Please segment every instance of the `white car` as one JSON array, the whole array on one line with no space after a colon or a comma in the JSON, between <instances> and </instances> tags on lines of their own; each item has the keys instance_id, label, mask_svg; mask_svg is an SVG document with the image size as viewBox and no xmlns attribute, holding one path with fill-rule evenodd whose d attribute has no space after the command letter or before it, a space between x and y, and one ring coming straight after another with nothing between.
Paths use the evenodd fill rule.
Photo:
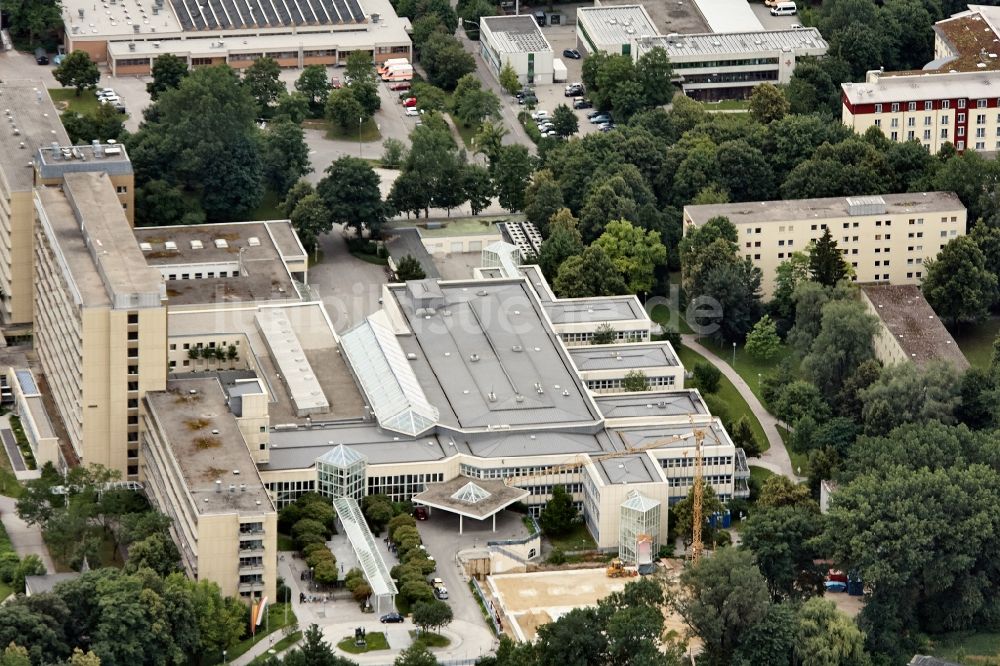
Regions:
<instances>
[{"instance_id":1,"label":"white car","mask_svg":"<svg viewBox=\"0 0 1000 666\"><path fill-rule=\"evenodd\" d=\"M419 116L420 113L417 108L413 107L405 107L405 115L409 117L414 117Z\"/></svg>"},{"instance_id":2,"label":"white car","mask_svg":"<svg viewBox=\"0 0 1000 666\"><path fill-rule=\"evenodd\" d=\"M550 114L545 110L537 110L532 113L532 117L536 122L539 121L547 120L550 118Z\"/></svg>"},{"instance_id":3,"label":"white car","mask_svg":"<svg viewBox=\"0 0 1000 666\"><path fill-rule=\"evenodd\" d=\"M116 105L121 103L121 99L116 95L113 96L101 97L97 100L103 104L109 104Z\"/></svg>"}]
</instances>

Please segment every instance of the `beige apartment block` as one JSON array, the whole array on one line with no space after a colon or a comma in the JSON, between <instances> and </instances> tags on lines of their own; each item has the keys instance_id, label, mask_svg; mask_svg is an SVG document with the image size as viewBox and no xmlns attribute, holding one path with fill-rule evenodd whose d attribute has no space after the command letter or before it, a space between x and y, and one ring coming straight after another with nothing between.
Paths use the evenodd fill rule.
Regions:
<instances>
[{"instance_id":1,"label":"beige apartment block","mask_svg":"<svg viewBox=\"0 0 1000 666\"><path fill-rule=\"evenodd\" d=\"M966 233L966 210L956 195L950 192L920 192L861 197L846 197L688 206L684 208L684 234L716 217L726 217L737 227L739 253L762 270L762 292L765 300L772 298L777 267L795 252L804 252L829 229L845 260L853 270L852 280L864 283L919 284L924 274L923 264L926 259L935 257L948 241Z\"/></svg>"},{"instance_id":2,"label":"beige apartment block","mask_svg":"<svg viewBox=\"0 0 1000 666\"><path fill-rule=\"evenodd\" d=\"M878 317L880 326L874 340L876 357L885 365L900 363L913 363L920 366L935 362L945 362L953 365L960 371L966 371L970 365L956 342L924 297L918 285L883 285L861 285L862 301L871 313Z\"/></svg>"},{"instance_id":3,"label":"beige apartment block","mask_svg":"<svg viewBox=\"0 0 1000 666\"><path fill-rule=\"evenodd\" d=\"M103 172L66 173L61 187L38 187L35 196L38 221L34 246L36 268L34 334L35 347L72 446L83 464L96 463L121 471L125 478L134 479L138 474L139 424L140 401L147 391L163 390L167 376L165 287L159 273L147 265L136 244L110 177Z\"/></svg>"},{"instance_id":4,"label":"beige apartment block","mask_svg":"<svg viewBox=\"0 0 1000 666\"><path fill-rule=\"evenodd\" d=\"M134 225L134 172L125 146L112 140L106 143L94 140L90 144L75 146L53 142L49 145L39 148L35 156L35 185L59 185L66 173L89 171L102 171L108 174L122 208L130 225Z\"/></svg>"},{"instance_id":5,"label":"beige apartment block","mask_svg":"<svg viewBox=\"0 0 1000 666\"><path fill-rule=\"evenodd\" d=\"M32 249L35 214L33 197L34 175L32 161L38 149L53 142L68 146L69 139L60 121L58 113L41 81L4 80L0 90L0 108L3 114L3 125L0 129L0 293L0 317L4 326L18 325L26 326L32 323L32 290L34 266Z\"/></svg>"},{"instance_id":6,"label":"beige apartment block","mask_svg":"<svg viewBox=\"0 0 1000 666\"><path fill-rule=\"evenodd\" d=\"M266 417L267 401L242 400L234 413L233 392L226 394L216 377L170 380L165 390L147 394L144 400L141 479L152 502L172 519L171 529L188 575L195 579L216 582L225 596L275 599L277 556L277 514L259 476L237 418Z\"/></svg>"}]
</instances>

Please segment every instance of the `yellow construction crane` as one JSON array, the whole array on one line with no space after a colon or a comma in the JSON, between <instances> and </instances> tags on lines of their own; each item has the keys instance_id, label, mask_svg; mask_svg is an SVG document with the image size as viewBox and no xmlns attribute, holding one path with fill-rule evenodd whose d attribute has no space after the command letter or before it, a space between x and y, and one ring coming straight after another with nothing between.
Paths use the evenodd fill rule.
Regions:
<instances>
[{"instance_id":1,"label":"yellow construction crane","mask_svg":"<svg viewBox=\"0 0 1000 666\"><path fill-rule=\"evenodd\" d=\"M702 444L704 437L704 432L697 428L693 431L695 442L695 466L693 483L692 530L692 542L690 552L690 558L693 563L697 563L700 559L703 550L702 535L703 507L703 465Z\"/></svg>"}]
</instances>

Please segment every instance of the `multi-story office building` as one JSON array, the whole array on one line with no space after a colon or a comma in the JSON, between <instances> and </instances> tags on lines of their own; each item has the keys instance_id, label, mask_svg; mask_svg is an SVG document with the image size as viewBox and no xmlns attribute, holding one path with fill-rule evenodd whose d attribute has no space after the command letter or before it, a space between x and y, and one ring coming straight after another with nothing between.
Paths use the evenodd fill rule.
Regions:
<instances>
[{"instance_id":1,"label":"multi-story office building","mask_svg":"<svg viewBox=\"0 0 1000 666\"><path fill-rule=\"evenodd\" d=\"M635 57L635 47L638 40L660 34L644 7L640 4L628 5L603 5L596 3L591 7L580 7L577 11L577 23L576 27L577 45L587 53L593 54L599 51L614 55L629 55Z\"/></svg>"},{"instance_id":2,"label":"multi-story office building","mask_svg":"<svg viewBox=\"0 0 1000 666\"><path fill-rule=\"evenodd\" d=\"M142 440L142 477L148 498L172 520L171 531L178 544L186 571L195 579L216 581L224 595L248 598L275 597L277 557L277 515L261 481L244 436L243 420L266 417L267 400L248 401L247 395L264 396L263 387L256 381L236 383L227 394L216 377L169 380L165 391L151 392L144 397Z\"/></svg>"},{"instance_id":3,"label":"multi-story office building","mask_svg":"<svg viewBox=\"0 0 1000 666\"><path fill-rule=\"evenodd\" d=\"M525 84L533 85L553 83L554 69L554 57L552 48L533 17L526 15L481 17L480 22L480 53L494 76L499 80L500 73L508 63L517 74L520 81Z\"/></svg>"},{"instance_id":4,"label":"multi-story office building","mask_svg":"<svg viewBox=\"0 0 1000 666\"><path fill-rule=\"evenodd\" d=\"M895 284L920 284L925 259L935 257L948 241L966 233L966 210L954 192L918 192L864 197L831 198L686 206L683 215L685 233L715 217L726 217L737 227L739 252L762 270L762 291L765 299L772 297L777 267L794 252L803 252L828 229L836 242L844 259L853 269L852 279L859 282L885 282Z\"/></svg>"},{"instance_id":5,"label":"multi-story office building","mask_svg":"<svg viewBox=\"0 0 1000 666\"><path fill-rule=\"evenodd\" d=\"M795 30L761 31L730 33L674 34L637 40L634 54L638 57L654 48L664 48L669 58L676 78L686 96L703 101L748 98L755 86L765 82L781 85L789 83L798 60L803 57L818 57L826 54L828 45L815 27Z\"/></svg>"},{"instance_id":6,"label":"multi-story office building","mask_svg":"<svg viewBox=\"0 0 1000 666\"><path fill-rule=\"evenodd\" d=\"M102 3L100 8L86 0L70 0L62 5L66 51L83 50L96 62L106 62L113 76L149 74L156 57L165 53L177 55L193 67L226 63L238 70L265 56L273 58L283 67L302 67L315 64L331 66L343 65L348 54L355 51L367 51L377 63L393 57L411 57L410 23L407 18L397 16L389 0L302 0L292 3L266 0L252 4L231 0L156 0L146 3L139 0L120 0Z\"/></svg>"},{"instance_id":7,"label":"multi-story office building","mask_svg":"<svg viewBox=\"0 0 1000 666\"><path fill-rule=\"evenodd\" d=\"M55 142L62 147L70 143L56 110L41 81L5 80L0 88L0 106L3 110L3 126L0 130L0 318L7 331L13 326L30 326L32 319L34 260L32 249L35 216L33 192L35 171L31 166L39 148Z\"/></svg>"},{"instance_id":8,"label":"multi-story office building","mask_svg":"<svg viewBox=\"0 0 1000 666\"><path fill-rule=\"evenodd\" d=\"M135 479L138 474L140 401L147 391L163 390L167 376L165 286L158 272L145 264L110 178L106 173L65 173L61 187L43 186L36 189L35 287L34 338L38 355L73 450L84 464L97 463L122 472L124 478Z\"/></svg>"},{"instance_id":9,"label":"multi-story office building","mask_svg":"<svg viewBox=\"0 0 1000 666\"><path fill-rule=\"evenodd\" d=\"M842 83L843 94L842 121L858 133L863 133L871 127L877 127L893 141L918 140L930 153L937 153L945 143L952 143L959 152L968 148L980 151L995 151L1000 149L1000 71L984 71L889 74L874 71L867 74L865 83Z\"/></svg>"},{"instance_id":10,"label":"multi-story office building","mask_svg":"<svg viewBox=\"0 0 1000 666\"><path fill-rule=\"evenodd\" d=\"M113 141L103 143L94 139L89 145L73 146L54 142L38 149L35 158L35 185L60 185L65 174L89 171L101 171L108 175L121 206L130 225L134 225L134 174L131 162L124 145Z\"/></svg>"}]
</instances>

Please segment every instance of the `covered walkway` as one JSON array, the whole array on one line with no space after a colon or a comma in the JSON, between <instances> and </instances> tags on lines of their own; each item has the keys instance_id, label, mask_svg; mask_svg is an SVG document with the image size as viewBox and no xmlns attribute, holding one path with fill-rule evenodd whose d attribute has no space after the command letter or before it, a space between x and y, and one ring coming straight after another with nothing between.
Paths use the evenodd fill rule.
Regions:
<instances>
[{"instance_id":1,"label":"covered walkway","mask_svg":"<svg viewBox=\"0 0 1000 666\"><path fill-rule=\"evenodd\" d=\"M333 499L333 504L344 531L347 536L376 599L376 611L381 615L383 599L387 601L387 609L392 610L394 596L399 592L391 577L389 569L376 546L374 538L369 529L357 501L349 497L337 497Z\"/></svg>"}]
</instances>

